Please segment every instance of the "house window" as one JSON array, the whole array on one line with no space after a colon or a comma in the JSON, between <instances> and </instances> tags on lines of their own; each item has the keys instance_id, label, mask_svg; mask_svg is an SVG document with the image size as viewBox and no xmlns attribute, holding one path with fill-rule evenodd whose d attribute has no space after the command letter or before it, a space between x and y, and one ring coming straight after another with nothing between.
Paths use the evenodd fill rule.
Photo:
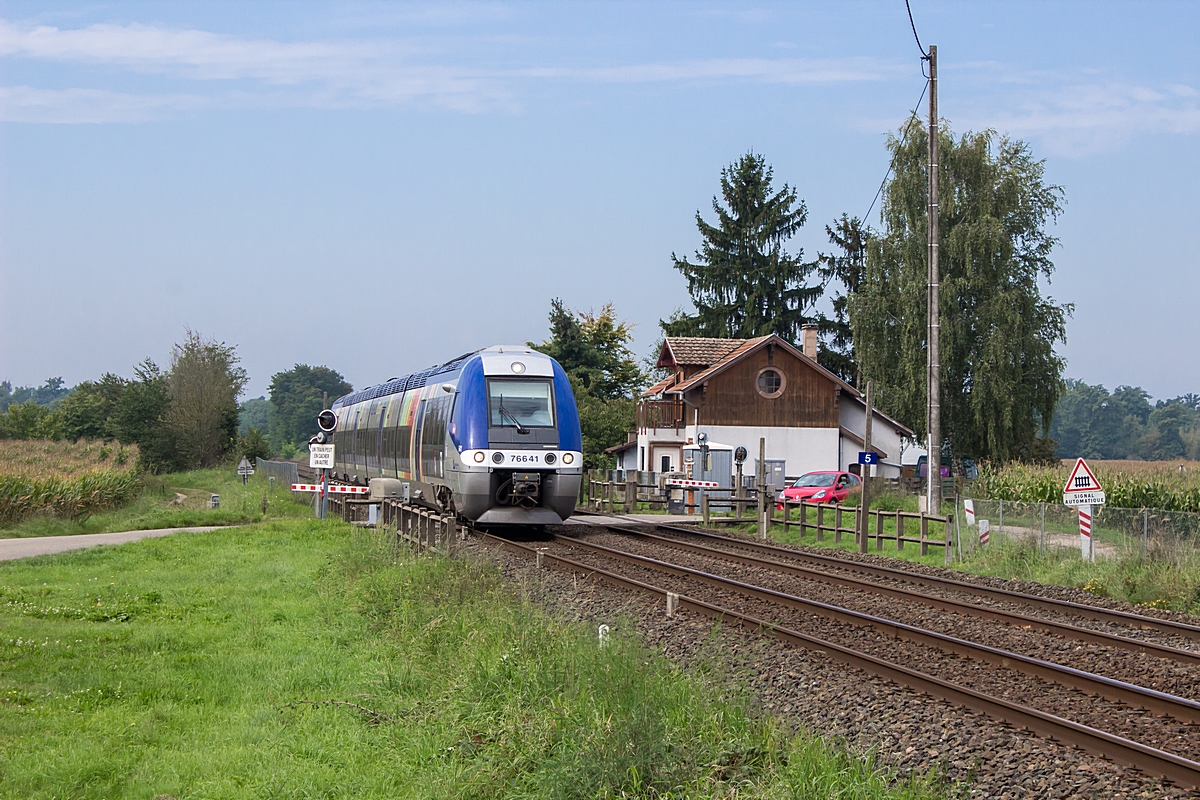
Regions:
<instances>
[{"instance_id":1,"label":"house window","mask_svg":"<svg viewBox=\"0 0 1200 800\"><path fill-rule=\"evenodd\" d=\"M771 399L781 396L786 383L784 374L774 367L768 367L759 371L756 378L756 389L764 397Z\"/></svg>"}]
</instances>

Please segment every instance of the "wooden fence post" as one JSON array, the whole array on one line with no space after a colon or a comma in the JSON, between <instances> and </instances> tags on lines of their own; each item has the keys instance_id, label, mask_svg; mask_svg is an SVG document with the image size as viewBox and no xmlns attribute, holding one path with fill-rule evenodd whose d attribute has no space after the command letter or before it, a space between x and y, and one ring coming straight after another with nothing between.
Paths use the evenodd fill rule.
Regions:
<instances>
[{"instance_id":1,"label":"wooden fence post","mask_svg":"<svg viewBox=\"0 0 1200 800\"><path fill-rule=\"evenodd\" d=\"M897 543L896 547L897 551L902 551L904 546L903 541L903 520L904 522L903 512L896 512L896 539Z\"/></svg>"},{"instance_id":2,"label":"wooden fence post","mask_svg":"<svg viewBox=\"0 0 1200 800\"><path fill-rule=\"evenodd\" d=\"M636 513L637 509L637 482L636 478L630 481L627 477L625 488L625 513L628 514Z\"/></svg>"},{"instance_id":3,"label":"wooden fence post","mask_svg":"<svg viewBox=\"0 0 1200 800\"><path fill-rule=\"evenodd\" d=\"M922 515L920 522L920 555L927 555L928 551L928 515Z\"/></svg>"},{"instance_id":4,"label":"wooden fence post","mask_svg":"<svg viewBox=\"0 0 1200 800\"><path fill-rule=\"evenodd\" d=\"M840 504L835 506L834 535L834 540L836 544L841 542L842 526L842 512L843 510Z\"/></svg>"},{"instance_id":5,"label":"wooden fence post","mask_svg":"<svg viewBox=\"0 0 1200 800\"><path fill-rule=\"evenodd\" d=\"M823 541L823 526L824 504L819 502L816 506L816 541L819 542Z\"/></svg>"},{"instance_id":6,"label":"wooden fence post","mask_svg":"<svg viewBox=\"0 0 1200 800\"><path fill-rule=\"evenodd\" d=\"M875 511L876 533L876 551L882 551L883 547L883 542L884 520L882 511L878 510Z\"/></svg>"}]
</instances>

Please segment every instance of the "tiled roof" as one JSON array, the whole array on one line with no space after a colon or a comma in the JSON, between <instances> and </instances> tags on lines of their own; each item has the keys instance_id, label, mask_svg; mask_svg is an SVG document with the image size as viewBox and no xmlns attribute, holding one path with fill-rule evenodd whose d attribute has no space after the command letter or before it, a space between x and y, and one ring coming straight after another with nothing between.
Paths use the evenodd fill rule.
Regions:
<instances>
[{"instance_id":1,"label":"tiled roof","mask_svg":"<svg viewBox=\"0 0 1200 800\"><path fill-rule=\"evenodd\" d=\"M655 395L659 394L674 385L675 379L675 375L670 375L642 392L643 396Z\"/></svg>"},{"instance_id":2,"label":"tiled roof","mask_svg":"<svg viewBox=\"0 0 1200 800\"><path fill-rule=\"evenodd\" d=\"M702 383L721 367L734 360L769 337L765 336L747 340L726 340L738 342L738 346L729 351L726 356L703 371L694 375L682 382L674 389L683 390Z\"/></svg>"},{"instance_id":3,"label":"tiled roof","mask_svg":"<svg viewBox=\"0 0 1200 800\"><path fill-rule=\"evenodd\" d=\"M710 366L723 360L748 340L741 339L731 339L688 337L667 337L665 343L677 366Z\"/></svg>"}]
</instances>

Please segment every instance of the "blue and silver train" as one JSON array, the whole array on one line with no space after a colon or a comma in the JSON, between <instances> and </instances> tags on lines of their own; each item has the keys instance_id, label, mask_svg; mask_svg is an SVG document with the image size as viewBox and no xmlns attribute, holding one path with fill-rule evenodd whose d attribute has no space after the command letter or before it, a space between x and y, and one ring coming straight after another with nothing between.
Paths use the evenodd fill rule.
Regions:
<instances>
[{"instance_id":1,"label":"blue and silver train","mask_svg":"<svg viewBox=\"0 0 1200 800\"><path fill-rule=\"evenodd\" d=\"M441 365L344 396L331 405L337 416L334 476L350 484L370 485L372 498L394 496L485 524L557 525L572 514L582 478L582 438L577 407L566 373L554 359L524 346L497 345L465 355Z\"/></svg>"}]
</instances>

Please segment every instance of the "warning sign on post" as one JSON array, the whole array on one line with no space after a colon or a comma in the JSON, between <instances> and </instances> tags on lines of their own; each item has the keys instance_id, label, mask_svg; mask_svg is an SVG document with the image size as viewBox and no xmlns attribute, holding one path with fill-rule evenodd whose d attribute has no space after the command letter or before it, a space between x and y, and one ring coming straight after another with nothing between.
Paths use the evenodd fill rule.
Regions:
<instances>
[{"instance_id":1,"label":"warning sign on post","mask_svg":"<svg viewBox=\"0 0 1200 800\"><path fill-rule=\"evenodd\" d=\"M1084 459L1079 457L1063 489L1063 504L1071 506L1100 505L1105 504L1105 494L1099 482L1086 463Z\"/></svg>"},{"instance_id":2,"label":"warning sign on post","mask_svg":"<svg viewBox=\"0 0 1200 800\"><path fill-rule=\"evenodd\" d=\"M331 444L319 445L321 444L309 444L310 468L317 469L332 469L334 466L334 451L335 445Z\"/></svg>"}]
</instances>

